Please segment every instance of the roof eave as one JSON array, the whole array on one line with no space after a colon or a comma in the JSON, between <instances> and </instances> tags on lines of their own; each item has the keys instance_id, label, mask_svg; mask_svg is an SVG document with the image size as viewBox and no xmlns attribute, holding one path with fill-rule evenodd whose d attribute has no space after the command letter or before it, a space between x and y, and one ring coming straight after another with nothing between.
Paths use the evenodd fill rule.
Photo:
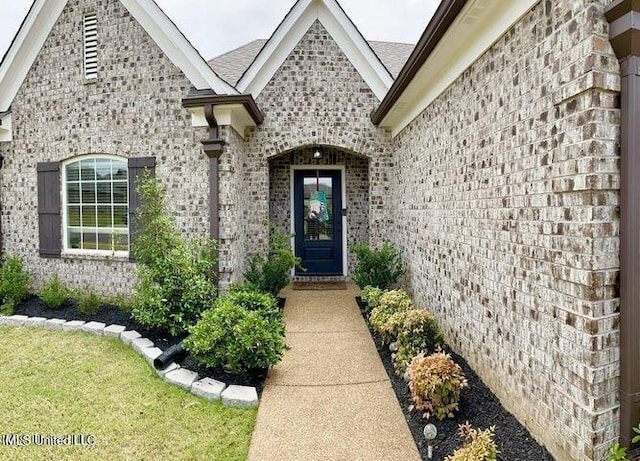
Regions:
<instances>
[{"instance_id":1,"label":"roof eave","mask_svg":"<svg viewBox=\"0 0 640 461\"><path fill-rule=\"evenodd\" d=\"M443 0L426 28L414 50L401 70L396 79L379 106L372 114L371 119L375 125L380 125L431 54L469 0Z\"/></svg>"}]
</instances>

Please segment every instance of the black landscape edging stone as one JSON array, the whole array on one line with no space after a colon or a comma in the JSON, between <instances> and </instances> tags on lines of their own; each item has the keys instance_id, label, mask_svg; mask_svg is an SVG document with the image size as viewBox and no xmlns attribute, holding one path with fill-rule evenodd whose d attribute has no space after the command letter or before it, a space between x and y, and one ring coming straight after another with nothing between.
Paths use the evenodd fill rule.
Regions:
<instances>
[{"instance_id":1,"label":"black landscape edging stone","mask_svg":"<svg viewBox=\"0 0 640 461\"><path fill-rule=\"evenodd\" d=\"M32 295L15 307L14 314L32 317L57 318L68 320L79 320L87 322L93 321L105 323L106 325L115 324L124 326L129 330L135 330L144 337L150 339L154 345L164 351L171 346L181 341L185 336L172 337L165 332L157 329L151 329L142 325L136 321L126 312L113 305L103 305L96 314L84 314L77 309L77 304L72 300L68 300L58 309L51 309L38 297ZM208 377L225 383L229 385L238 385L255 387L259 397L261 397L268 369L255 369L250 371L245 375L240 375L228 373L221 369L206 367L198 363L191 357L187 357L179 365L197 373L202 378Z\"/></svg>"},{"instance_id":2,"label":"black landscape edging stone","mask_svg":"<svg viewBox=\"0 0 640 461\"><path fill-rule=\"evenodd\" d=\"M442 461L447 456L453 454L454 450L461 447L464 441L458 436L458 426L468 421L474 427L485 428L495 426L495 439L499 452L497 461L555 461L545 447L536 442L525 427L510 413L502 405L498 399L482 381L464 359L446 347L446 352L450 353L453 360L461 366L470 386L462 391L459 409L453 418L438 421L435 417L428 420L424 419L418 410L408 411L409 406L413 404L407 382L396 375L388 345L383 345L379 337L366 322L388 375L413 437L423 460L428 461ZM438 434L433 451L433 459L428 459L428 447L423 433L424 427L429 421L438 428ZM364 311L362 306L361 311L364 317Z\"/></svg>"}]
</instances>

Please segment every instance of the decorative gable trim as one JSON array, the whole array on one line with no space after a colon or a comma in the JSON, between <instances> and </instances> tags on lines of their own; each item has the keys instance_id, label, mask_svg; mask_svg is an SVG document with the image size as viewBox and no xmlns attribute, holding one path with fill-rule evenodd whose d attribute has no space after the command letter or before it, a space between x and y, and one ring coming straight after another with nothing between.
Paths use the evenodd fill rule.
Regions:
<instances>
[{"instance_id":1,"label":"decorative gable trim","mask_svg":"<svg viewBox=\"0 0 640 461\"><path fill-rule=\"evenodd\" d=\"M252 94L256 98L273 77L279 68L316 20L322 24L360 74L379 100L382 100L393 82L393 78L353 23L335 0L299 0L290 11L241 78L236 86L239 92Z\"/></svg>"},{"instance_id":2,"label":"decorative gable trim","mask_svg":"<svg viewBox=\"0 0 640 461\"><path fill-rule=\"evenodd\" d=\"M121 2L167 56L186 76L196 89L210 89L219 94L237 94L238 92L215 73L176 26L156 4L153 0L120 0ZM8 110L28 72L67 3L67 0L36 0L29 12L0 65L0 112Z\"/></svg>"},{"instance_id":3,"label":"decorative gable trim","mask_svg":"<svg viewBox=\"0 0 640 461\"><path fill-rule=\"evenodd\" d=\"M29 11L10 47L0 65L0 112L8 111L13 100L54 25L66 5L66 0L36 0Z\"/></svg>"}]
</instances>

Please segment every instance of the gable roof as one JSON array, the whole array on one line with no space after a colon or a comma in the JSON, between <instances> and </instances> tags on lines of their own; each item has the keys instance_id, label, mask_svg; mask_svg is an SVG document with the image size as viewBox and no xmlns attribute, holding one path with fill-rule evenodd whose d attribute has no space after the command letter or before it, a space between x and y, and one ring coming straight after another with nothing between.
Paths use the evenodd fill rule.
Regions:
<instances>
[{"instance_id":1,"label":"gable roof","mask_svg":"<svg viewBox=\"0 0 640 461\"><path fill-rule=\"evenodd\" d=\"M153 0L119 0L145 30L173 63L180 68L196 89L210 89L219 94L237 94L236 90L216 74L185 37ZM28 72L67 3L68 0L35 0L11 45L0 65L0 112L8 110Z\"/></svg>"},{"instance_id":2,"label":"gable roof","mask_svg":"<svg viewBox=\"0 0 640 461\"><path fill-rule=\"evenodd\" d=\"M378 99L382 100L393 82L392 76L336 0L298 0L237 82L236 88L242 93L249 93L257 97L314 22L319 21L325 28L374 93Z\"/></svg>"},{"instance_id":3,"label":"gable roof","mask_svg":"<svg viewBox=\"0 0 640 461\"><path fill-rule=\"evenodd\" d=\"M219 76L232 85L236 85L241 76L251 64L267 41L266 39L258 39L242 46L209 60L209 64ZM415 46L411 44L391 42L375 41L368 41L369 44L379 58L395 80L396 78Z\"/></svg>"}]
</instances>

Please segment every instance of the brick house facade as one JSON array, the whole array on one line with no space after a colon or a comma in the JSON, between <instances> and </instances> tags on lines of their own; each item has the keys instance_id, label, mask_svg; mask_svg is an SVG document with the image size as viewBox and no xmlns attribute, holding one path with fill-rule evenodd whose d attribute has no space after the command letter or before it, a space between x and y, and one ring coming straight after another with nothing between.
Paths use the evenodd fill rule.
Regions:
<instances>
[{"instance_id":1,"label":"brick house facade","mask_svg":"<svg viewBox=\"0 0 640 461\"><path fill-rule=\"evenodd\" d=\"M416 48L365 41L334 0L302 0L296 3L270 40L252 44L206 63L151 0L45 0L36 2L0 68L0 155L2 251L23 257L40 287L56 272L69 285L108 295L132 293L136 265L113 236L126 231L137 201L131 183L126 198L116 195L116 165L127 165L129 182L142 165L153 165L156 177L168 188L170 206L180 228L189 236L210 232L220 243L220 289L241 280L250 255L264 248L268 240L267 219L286 231L303 229L295 249L334 262L301 277L350 278L355 260L349 249L354 243L391 241L401 250L408 269L404 283L418 305L434 312L451 347L464 356L506 406L558 460L603 460L607 447L628 429L621 428L620 365L620 215L621 69L609 40L610 26L604 12L626 5L625 0L538 1L444 0ZM87 12L97 16L97 78L87 79L86 24ZM313 202L330 207L330 220L318 223L309 217ZM73 175L76 160L80 162L78 180ZM112 192L100 196L106 183Z\"/></svg>"}]
</instances>

